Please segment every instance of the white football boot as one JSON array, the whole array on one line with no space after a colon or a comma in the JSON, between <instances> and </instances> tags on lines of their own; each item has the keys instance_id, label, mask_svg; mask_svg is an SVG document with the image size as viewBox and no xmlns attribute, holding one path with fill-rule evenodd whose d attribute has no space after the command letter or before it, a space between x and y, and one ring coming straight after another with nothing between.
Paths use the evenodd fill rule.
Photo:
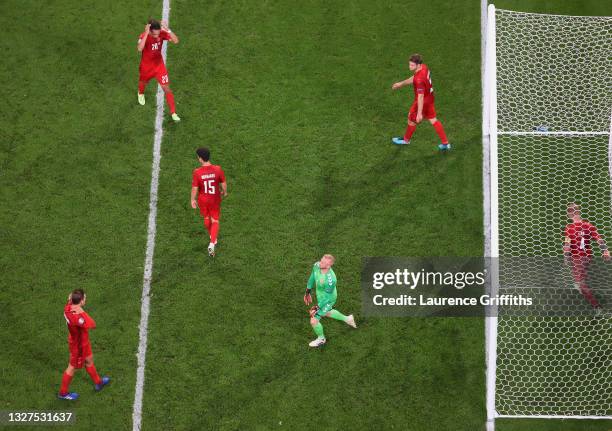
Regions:
<instances>
[{"instance_id":1,"label":"white football boot","mask_svg":"<svg viewBox=\"0 0 612 431\"><path fill-rule=\"evenodd\" d=\"M318 338L310 342L309 345L310 347L314 347L315 348L323 346L326 342L326 339L324 338L318 337Z\"/></svg>"},{"instance_id":2,"label":"white football boot","mask_svg":"<svg viewBox=\"0 0 612 431\"><path fill-rule=\"evenodd\" d=\"M208 248L208 253L210 257L214 257L215 255L215 244L211 243L209 243Z\"/></svg>"},{"instance_id":3,"label":"white football boot","mask_svg":"<svg viewBox=\"0 0 612 431\"><path fill-rule=\"evenodd\" d=\"M353 315L348 315L347 318L346 323L353 328L357 328L357 326Z\"/></svg>"},{"instance_id":4,"label":"white football boot","mask_svg":"<svg viewBox=\"0 0 612 431\"><path fill-rule=\"evenodd\" d=\"M138 93L138 103L141 105L145 105L145 95L143 94Z\"/></svg>"}]
</instances>

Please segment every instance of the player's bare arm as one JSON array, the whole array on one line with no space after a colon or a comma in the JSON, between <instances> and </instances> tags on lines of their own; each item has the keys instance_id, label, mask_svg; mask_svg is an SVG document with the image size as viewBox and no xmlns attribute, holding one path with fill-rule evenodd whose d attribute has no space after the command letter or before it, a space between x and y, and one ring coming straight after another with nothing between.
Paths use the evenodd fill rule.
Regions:
<instances>
[{"instance_id":1,"label":"player's bare arm","mask_svg":"<svg viewBox=\"0 0 612 431\"><path fill-rule=\"evenodd\" d=\"M169 34L170 38L170 41L175 44L177 44L179 43L179 39L173 31L168 28L167 22L162 20L161 23L161 29Z\"/></svg>"},{"instance_id":2,"label":"player's bare arm","mask_svg":"<svg viewBox=\"0 0 612 431\"><path fill-rule=\"evenodd\" d=\"M198 208L197 207L197 203L196 198L198 194L199 188L197 187L192 187L191 192L191 207L194 209Z\"/></svg>"},{"instance_id":3,"label":"player's bare arm","mask_svg":"<svg viewBox=\"0 0 612 431\"><path fill-rule=\"evenodd\" d=\"M392 90L396 90L401 88L405 86L411 85L413 82L413 78L415 77L411 77L407 79L406 80L397 82L393 84L392 89Z\"/></svg>"},{"instance_id":4,"label":"player's bare arm","mask_svg":"<svg viewBox=\"0 0 612 431\"><path fill-rule=\"evenodd\" d=\"M142 52L145 46L147 37L150 32L150 24L145 25L145 29L143 37L138 41L137 48L139 52Z\"/></svg>"},{"instance_id":5,"label":"player's bare arm","mask_svg":"<svg viewBox=\"0 0 612 431\"><path fill-rule=\"evenodd\" d=\"M226 197L227 195L227 184L228 183L225 182L221 183L221 193L223 197Z\"/></svg>"}]
</instances>

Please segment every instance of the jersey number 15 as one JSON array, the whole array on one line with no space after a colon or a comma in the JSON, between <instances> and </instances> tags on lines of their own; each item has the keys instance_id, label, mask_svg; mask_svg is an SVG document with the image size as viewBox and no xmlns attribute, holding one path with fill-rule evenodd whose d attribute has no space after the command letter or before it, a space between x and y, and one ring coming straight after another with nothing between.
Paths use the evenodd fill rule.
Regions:
<instances>
[{"instance_id":1,"label":"jersey number 15","mask_svg":"<svg viewBox=\"0 0 612 431\"><path fill-rule=\"evenodd\" d=\"M209 179L211 180L205 180L203 181L204 191L205 194L215 194L216 190L216 187L213 179Z\"/></svg>"}]
</instances>

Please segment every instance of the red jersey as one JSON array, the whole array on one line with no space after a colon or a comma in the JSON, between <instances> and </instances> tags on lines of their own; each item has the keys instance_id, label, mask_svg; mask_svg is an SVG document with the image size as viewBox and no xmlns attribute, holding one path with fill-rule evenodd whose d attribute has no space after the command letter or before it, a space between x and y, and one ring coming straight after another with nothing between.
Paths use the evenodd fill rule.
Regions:
<instances>
[{"instance_id":1,"label":"red jersey","mask_svg":"<svg viewBox=\"0 0 612 431\"><path fill-rule=\"evenodd\" d=\"M574 222L567 225L565 229L565 237L569 239L569 245L572 256L586 256L591 257L593 254L591 246L591 240L598 241L601 237L597 230L597 228L586 220L583 220L578 222Z\"/></svg>"},{"instance_id":2,"label":"red jersey","mask_svg":"<svg viewBox=\"0 0 612 431\"><path fill-rule=\"evenodd\" d=\"M198 187L198 200L204 200L212 202L221 202L221 195L220 184L225 182L225 178L224 173L221 167L217 165L206 165L198 168L193 171L192 187Z\"/></svg>"},{"instance_id":3,"label":"red jersey","mask_svg":"<svg viewBox=\"0 0 612 431\"><path fill-rule=\"evenodd\" d=\"M94 329L96 325L95 321L85 312L77 314L72 308L71 302L68 302L64 309L64 316L66 320L69 332L68 341L71 350L77 350L81 351L85 347L89 346L89 329Z\"/></svg>"},{"instance_id":4,"label":"red jersey","mask_svg":"<svg viewBox=\"0 0 612 431\"><path fill-rule=\"evenodd\" d=\"M430 72L428 68L425 64L421 64L421 69L414 74L413 81L413 88L414 92L415 100L416 101L419 94L424 94L424 103L429 103L433 102L434 95L431 81Z\"/></svg>"},{"instance_id":5,"label":"red jersey","mask_svg":"<svg viewBox=\"0 0 612 431\"><path fill-rule=\"evenodd\" d=\"M144 48L142 51L142 55L140 67L142 69L154 69L161 64L163 64L162 51L163 41L170 40L170 36L168 32L161 30L158 38L154 38L150 33L147 36ZM142 33L139 37L139 41L144 37L145 33Z\"/></svg>"}]
</instances>

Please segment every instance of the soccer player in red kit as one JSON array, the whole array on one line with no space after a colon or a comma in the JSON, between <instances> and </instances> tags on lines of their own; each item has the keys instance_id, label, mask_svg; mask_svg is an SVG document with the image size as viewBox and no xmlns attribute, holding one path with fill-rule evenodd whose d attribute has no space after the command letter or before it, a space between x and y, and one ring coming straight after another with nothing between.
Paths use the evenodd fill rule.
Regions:
<instances>
[{"instance_id":1,"label":"soccer player in red kit","mask_svg":"<svg viewBox=\"0 0 612 431\"><path fill-rule=\"evenodd\" d=\"M210 236L210 242L208 248L208 253L213 258L215 254L215 249L219 228L219 224L221 197L227 197L227 186L225 176L221 167L210 162L210 152L208 148L198 148L196 153L201 166L193 171L191 198L191 204L192 208L199 207L201 215L204 219L204 224Z\"/></svg>"},{"instance_id":2,"label":"soccer player in red kit","mask_svg":"<svg viewBox=\"0 0 612 431\"><path fill-rule=\"evenodd\" d=\"M67 304L64 309L64 317L67 323L69 332L68 339L70 354L69 364L63 375L58 398L68 400L77 400L78 394L73 392L69 392L69 386L74 375L75 369L83 368L83 365L93 381L95 390L99 391L110 382L109 376L100 377L97 372L93 360L93 355L89 338L89 330L96 328L96 323L82 308L86 302L86 295L82 289L76 289L69 295Z\"/></svg>"},{"instance_id":3,"label":"soccer player in red kit","mask_svg":"<svg viewBox=\"0 0 612 431\"><path fill-rule=\"evenodd\" d=\"M604 260L610 260L610 253L604 240L599 233L596 227L588 221L581 218L580 206L575 203L569 203L567 207L567 215L571 222L565 226L564 237L565 235L563 250L566 261L571 267L576 286L585 298L591 305L595 309L600 309L601 305L594 295L587 282L588 276L588 268L592 260L593 254L591 244L592 240L597 242L602 253Z\"/></svg>"},{"instance_id":4,"label":"soccer player in red kit","mask_svg":"<svg viewBox=\"0 0 612 431\"><path fill-rule=\"evenodd\" d=\"M412 54L409 59L409 67L411 71L414 71L414 75L406 80L394 83L391 89L396 90L408 85L413 85L414 94L415 98L409 112L408 119L408 125L403 138L397 137L392 139L393 143L399 145L408 145L417 125L424 118L428 119L434 128L441 141L437 148L444 151L451 148L442 125L440 121L436 118L436 113L434 103L434 93L429 69L423 62L421 55L417 54Z\"/></svg>"},{"instance_id":5,"label":"soccer player in red kit","mask_svg":"<svg viewBox=\"0 0 612 431\"><path fill-rule=\"evenodd\" d=\"M174 44L178 44L179 40L177 36L170 30L164 22L159 22L151 19L145 27L145 30L139 37L137 48L142 54L139 72L140 72L138 88L138 100L141 105L145 105L145 100L144 91L147 84L153 77L157 80L164 92L173 120L176 122L180 121L180 117L176 113L174 96L169 86L169 82L168 73L162 55L162 48L164 41L171 40Z\"/></svg>"}]
</instances>

